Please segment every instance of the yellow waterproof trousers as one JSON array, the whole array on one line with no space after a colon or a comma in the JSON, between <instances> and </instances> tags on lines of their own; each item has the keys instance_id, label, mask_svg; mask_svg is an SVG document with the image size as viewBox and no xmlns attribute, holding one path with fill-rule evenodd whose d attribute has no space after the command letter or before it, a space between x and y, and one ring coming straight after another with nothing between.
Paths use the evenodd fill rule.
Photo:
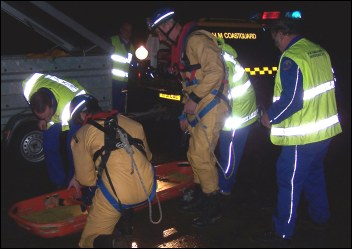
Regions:
<instances>
[{"instance_id":1,"label":"yellow waterproof trousers","mask_svg":"<svg viewBox=\"0 0 352 249\"><path fill-rule=\"evenodd\" d=\"M121 216L121 215L108 201L104 196L100 189L98 188L93 199L93 203L88 214L86 224L82 233L79 245L82 248L93 248L93 243L95 238L100 235L108 235L112 234L115 227Z\"/></svg>"},{"instance_id":2,"label":"yellow waterproof trousers","mask_svg":"<svg viewBox=\"0 0 352 249\"><path fill-rule=\"evenodd\" d=\"M213 154L219 138L220 131L223 127L224 121L228 112L227 106L222 99L219 104L215 105L205 116L201 118L201 122L198 122L195 127L187 126L190 133L189 148L187 154L188 159L194 172L194 182L200 184L203 192L208 194L218 190L218 176L216 162ZM198 104L196 111L198 112L212 100L215 96L210 94ZM194 119L196 115L188 115L188 119Z\"/></svg>"}]
</instances>

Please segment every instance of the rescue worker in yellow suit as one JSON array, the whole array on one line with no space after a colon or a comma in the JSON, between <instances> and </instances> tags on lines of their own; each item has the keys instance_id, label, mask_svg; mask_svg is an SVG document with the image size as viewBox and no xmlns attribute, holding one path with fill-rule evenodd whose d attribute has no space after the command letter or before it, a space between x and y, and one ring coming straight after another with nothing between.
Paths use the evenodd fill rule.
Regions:
<instances>
[{"instance_id":1,"label":"rescue worker in yellow suit","mask_svg":"<svg viewBox=\"0 0 352 249\"><path fill-rule=\"evenodd\" d=\"M218 175L214 153L215 148L219 138L219 133L223 126L226 115L228 114L227 97L228 85L224 82L225 74L225 66L222 57L220 48L218 47L216 37L204 30L195 30L196 26L193 21L183 26L175 20L175 12L171 9L162 9L157 11L147 20L147 24L150 30L158 35L160 41L169 44L172 50L172 63L173 69L182 82L184 97L184 109L182 114L179 118L180 122L180 126L183 131L189 130L190 136L189 145L187 156L194 173L194 181L197 185L194 196L182 204L181 209L185 211L189 211L200 210L200 216L193 220L193 225L197 227L202 227L214 223L222 217L218 197L219 199Z\"/></svg>"},{"instance_id":2,"label":"rescue worker in yellow suit","mask_svg":"<svg viewBox=\"0 0 352 249\"><path fill-rule=\"evenodd\" d=\"M77 123L81 123L82 127L78 130L71 141L75 170L75 179L83 186L98 186L95 194L79 244L83 248L100 247L111 248L119 244L118 238L113 235L114 229L123 212L146 202L150 204L156 194L156 181L154 169L150 162L152 155L149 149L142 124L116 113L118 111L102 112L97 100L92 95L82 95L73 99L70 106L72 120ZM113 137L118 139L114 140L109 136L111 125L118 129L113 130Z\"/></svg>"}]
</instances>

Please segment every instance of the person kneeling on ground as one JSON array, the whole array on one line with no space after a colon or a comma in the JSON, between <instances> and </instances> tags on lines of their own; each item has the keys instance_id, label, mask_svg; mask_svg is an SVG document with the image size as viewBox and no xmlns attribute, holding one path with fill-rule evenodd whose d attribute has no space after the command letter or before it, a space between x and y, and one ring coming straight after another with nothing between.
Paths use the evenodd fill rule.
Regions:
<instances>
[{"instance_id":1,"label":"person kneeling on ground","mask_svg":"<svg viewBox=\"0 0 352 249\"><path fill-rule=\"evenodd\" d=\"M72 100L70 108L72 120L77 123L81 123L82 127L74 135L71 141L75 170L75 178L82 186L98 186L96 191L79 244L80 248L93 247L100 247L111 248L117 246L120 238L113 235L115 226L125 212L139 205L152 201L156 193L156 180L153 167L150 162L152 155L149 149L143 127L140 123L119 114L115 111L103 112L95 98L90 95L82 95Z\"/></svg>"}]
</instances>

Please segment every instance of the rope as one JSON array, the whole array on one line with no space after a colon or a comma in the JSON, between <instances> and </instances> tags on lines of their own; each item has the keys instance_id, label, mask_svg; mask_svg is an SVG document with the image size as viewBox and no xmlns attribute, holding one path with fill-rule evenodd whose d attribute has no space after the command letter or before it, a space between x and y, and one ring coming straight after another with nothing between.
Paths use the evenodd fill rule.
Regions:
<instances>
[{"instance_id":1,"label":"rope","mask_svg":"<svg viewBox=\"0 0 352 249\"><path fill-rule=\"evenodd\" d=\"M206 132L206 126L202 123L201 119L198 114L199 113L195 113L195 116L198 122L199 123L204 134L211 154L214 158L218 167L220 168L226 180L230 179L230 178L234 172L235 166L234 168L235 162L235 155L233 146L231 146L232 148L231 152L233 153L234 157L232 165L232 169L230 175L228 176L226 176L226 174L223 169L214 152L215 150L216 149L212 147ZM233 131L233 135L231 140L233 139L234 133Z\"/></svg>"},{"instance_id":2,"label":"rope","mask_svg":"<svg viewBox=\"0 0 352 249\"><path fill-rule=\"evenodd\" d=\"M136 170L138 176L143 189L146 195L148 201L149 215L150 222L153 224L158 224L161 222L162 218L162 211L160 202L158 197L156 193L155 196L157 200L157 201L160 214L160 217L158 221L153 221L152 216L152 207L151 202L149 198L149 194L148 194L146 189L139 171L137 167L133 156L134 152L127 138L127 135L122 132L121 129L117 128L117 132L123 145L123 147L129 155L131 159L131 164L132 170L131 175L133 172L133 170Z\"/></svg>"},{"instance_id":3,"label":"rope","mask_svg":"<svg viewBox=\"0 0 352 249\"><path fill-rule=\"evenodd\" d=\"M206 126L202 123L201 118L200 118L198 113L196 111L195 116L198 122L201 127L202 131L203 131L207 141L209 148L211 154L214 158L218 167L220 168L226 180L230 178L234 172L235 166L234 168L235 162L235 155L234 150L232 145L232 152L234 156L234 159L232 165L233 166L231 172L229 176L227 178L226 174L223 169L214 152L215 148L212 148L212 147L206 132ZM188 93L184 91L184 95L189 99L189 97ZM232 137L233 139L234 134L234 132Z\"/></svg>"}]
</instances>

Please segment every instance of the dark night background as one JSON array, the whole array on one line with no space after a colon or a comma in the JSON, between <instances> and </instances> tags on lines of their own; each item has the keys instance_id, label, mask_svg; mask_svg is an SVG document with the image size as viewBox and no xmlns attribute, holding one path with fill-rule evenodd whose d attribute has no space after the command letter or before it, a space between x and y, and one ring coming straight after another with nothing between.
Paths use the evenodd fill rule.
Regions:
<instances>
[{"instance_id":1,"label":"dark night background","mask_svg":"<svg viewBox=\"0 0 352 249\"><path fill-rule=\"evenodd\" d=\"M336 93L343 131L330 146L326 162L327 166L327 180L330 186L328 190L334 217L333 230L329 238L329 243L324 243L322 237L306 236L295 247L333 247L351 247L351 241L351 103L351 1L185 1L47 1L53 6L99 36L105 39L117 33L119 24L125 20L131 21L134 26L134 41L137 46L147 39L148 33L145 21L155 9L162 7L173 7L181 21L184 22L203 17L232 18L247 18L256 12L301 10L303 14L304 28L303 34L309 39L325 48L330 54L337 80ZM166 243L168 239L159 239L156 235L162 233L163 229L173 226L177 227L184 243L180 242L181 247L258 247L247 237L247 232L253 232L249 227L256 227L262 217L255 215L263 211L270 220L270 208L261 206L264 199L271 202L276 192L271 190L275 184L274 175L274 168L278 153L278 147L271 144L264 130L259 126L251 133L238 176L239 180L234 191L234 198L227 201L232 203L226 211L233 216L211 230L196 231L186 225L190 217L175 214L175 202L164 206L164 223L159 226L151 225L147 219L147 214L143 213L140 218L143 219L137 228L136 233L144 247L178 247ZM39 187L46 185L41 182L32 184L33 180L40 176L23 172L13 172L7 168L2 173L2 212L1 241L2 247L75 247L79 238L78 234L69 237L48 240L39 238L18 227L10 218L5 216L8 206L16 201L22 200L19 196L29 196L36 191L47 193ZM53 43L9 15L1 11L1 56L33 53L43 53L55 47ZM175 138L173 131L179 127L173 122L148 122L142 123L149 135L164 138L164 142L148 140L154 155L161 161L171 148L166 138ZM11 1L11 4L21 5L32 13L28 1ZM2 155L2 168L12 166ZM231 232L225 231L226 224L235 230ZM7 188L3 189L3 179L6 179ZM263 88L263 94L272 90ZM29 187L18 190L23 185ZM33 9L33 15L39 10ZM41 177L46 174L41 172Z\"/></svg>"},{"instance_id":2,"label":"dark night background","mask_svg":"<svg viewBox=\"0 0 352 249\"><path fill-rule=\"evenodd\" d=\"M351 62L351 1L346 1L219 1L49 1L50 4L105 40L117 33L119 25L123 20L130 20L134 26L133 40L136 46L140 45L146 40L148 33L145 22L154 10L163 7L173 7L179 19L184 22L203 17L230 18L248 18L255 13L265 11L276 11L301 10L303 14L304 27L303 34L308 38L324 47L330 54L337 75L342 75L346 82L341 83L341 90L345 104L350 107L350 86L351 78L350 74ZM34 53L43 53L55 47L55 44L48 40L8 14L2 11L1 16L1 56L8 55ZM30 13L33 7L25 1L11 1L11 4L22 5ZM38 9L33 9L33 13L37 13Z\"/></svg>"},{"instance_id":3,"label":"dark night background","mask_svg":"<svg viewBox=\"0 0 352 249\"><path fill-rule=\"evenodd\" d=\"M156 8L165 7L173 7L181 20L186 21L203 17L236 18L247 18L257 12L266 11L289 10L301 10L306 23L308 32L307 36L315 41L332 49L334 41L338 41L338 48L350 49L351 5L350 1L323 1L319 2L313 1L131 1L49 1L50 4L75 20L90 30L102 37L108 37L116 33L119 23L124 20L129 20L134 24L135 28L134 33L136 42L140 42L147 37L147 32L145 20ZM2 11L1 18L1 54L17 54L33 52L42 52L50 49L53 45L21 23ZM26 6L26 0L16 4ZM11 1L12 4L17 1Z\"/></svg>"}]
</instances>

